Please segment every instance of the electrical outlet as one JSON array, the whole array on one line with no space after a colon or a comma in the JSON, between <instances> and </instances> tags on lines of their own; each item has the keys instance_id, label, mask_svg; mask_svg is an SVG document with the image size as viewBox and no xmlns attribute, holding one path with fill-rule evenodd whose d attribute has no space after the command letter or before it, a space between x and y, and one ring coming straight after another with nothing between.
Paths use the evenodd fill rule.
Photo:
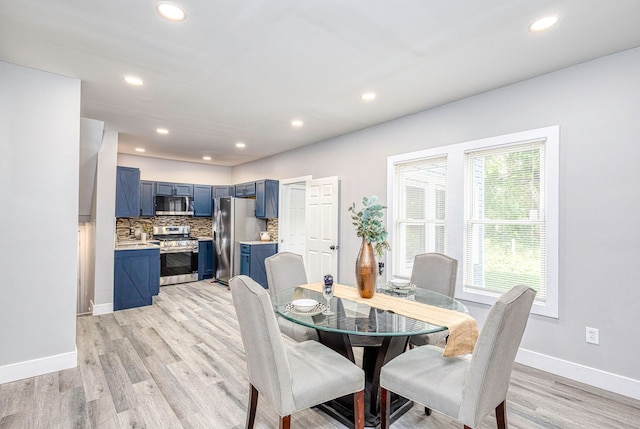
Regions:
<instances>
[{"instance_id":1,"label":"electrical outlet","mask_svg":"<svg viewBox=\"0 0 640 429\"><path fill-rule=\"evenodd\" d=\"M596 328L586 327L586 343L599 345L599 329Z\"/></svg>"}]
</instances>

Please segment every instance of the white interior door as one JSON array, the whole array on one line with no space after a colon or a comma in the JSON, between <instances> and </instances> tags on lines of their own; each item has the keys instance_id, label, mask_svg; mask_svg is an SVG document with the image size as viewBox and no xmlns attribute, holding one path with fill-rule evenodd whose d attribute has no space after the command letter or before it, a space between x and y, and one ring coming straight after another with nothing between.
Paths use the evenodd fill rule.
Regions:
<instances>
[{"instance_id":1,"label":"white interior door","mask_svg":"<svg viewBox=\"0 0 640 429\"><path fill-rule=\"evenodd\" d=\"M306 230L305 209L306 199L305 195L306 191L306 181L312 179L312 175L288 179L281 179L279 189L279 204L278 237L279 239L278 252L291 252L299 254L306 258Z\"/></svg>"},{"instance_id":2,"label":"white interior door","mask_svg":"<svg viewBox=\"0 0 640 429\"><path fill-rule=\"evenodd\" d=\"M309 282L318 282L323 280L323 275L332 274L336 283L338 279L338 261L339 197L339 183L338 176L306 181L306 206L305 210L306 226L306 261L307 275Z\"/></svg>"},{"instance_id":3,"label":"white interior door","mask_svg":"<svg viewBox=\"0 0 640 429\"><path fill-rule=\"evenodd\" d=\"M289 202L288 213L289 223L286 238L288 245L288 251L302 255L305 255L306 243L306 223L305 218L306 190L305 183L294 183L289 188Z\"/></svg>"}]
</instances>

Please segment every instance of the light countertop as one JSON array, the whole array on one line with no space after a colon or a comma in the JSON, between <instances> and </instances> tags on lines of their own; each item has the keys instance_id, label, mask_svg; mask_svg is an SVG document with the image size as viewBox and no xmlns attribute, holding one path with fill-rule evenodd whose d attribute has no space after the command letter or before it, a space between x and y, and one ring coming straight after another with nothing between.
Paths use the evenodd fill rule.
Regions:
<instances>
[{"instance_id":1,"label":"light countertop","mask_svg":"<svg viewBox=\"0 0 640 429\"><path fill-rule=\"evenodd\" d=\"M148 240L144 242L140 240L119 240L115 245L115 250L134 250L155 249L159 249L159 242L152 240Z\"/></svg>"},{"instance_id":2,"label":"light countertop","mask_svg":"<svg viewBox=\"0 0 640 429\"><path fill-rule=\"evenodd\" d=\"M238 243L243 244L252 245L271 244L277 244L277 241L261 241L257 240L255 241L241 241Z\"/></svg>"}]
</instances>

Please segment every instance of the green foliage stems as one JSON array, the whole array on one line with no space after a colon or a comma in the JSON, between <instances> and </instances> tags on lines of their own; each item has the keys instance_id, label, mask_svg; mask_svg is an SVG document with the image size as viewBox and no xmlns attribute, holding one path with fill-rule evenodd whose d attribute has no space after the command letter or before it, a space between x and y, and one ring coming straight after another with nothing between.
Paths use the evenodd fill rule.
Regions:
<instances>
[{"instance_id":1,"label":"green foliage stems","mask_svg":"<svg viewBox=\"0 0 640 429\"><path fill-rule=\"evenodd\" d=\"M374 244L374 252L379 256L383 255L384 250L390 251L391 247L387 241L388 233L382 222L383 214L383 209L388 208L378 202L378 197L374 195L368 198L364 197L362 201L363 207L360 211L356 211L355 202L348 209L351 213L353 224L356 228L358 237L364 237L367 243Z\"/></svg>"}]
</instances>

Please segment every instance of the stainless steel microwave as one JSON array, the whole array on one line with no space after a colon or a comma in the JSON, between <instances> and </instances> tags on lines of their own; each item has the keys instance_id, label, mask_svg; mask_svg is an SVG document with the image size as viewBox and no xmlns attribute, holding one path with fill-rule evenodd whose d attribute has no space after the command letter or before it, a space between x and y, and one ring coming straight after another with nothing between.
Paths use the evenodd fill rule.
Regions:
<instances>
[{"instance_id":1,"label":"stainless steel microwave","mask_svg":"<svg viewBox=\"0 0 640 429\"><path fill-rule=\"evenodd\" d=\"M155 215L194 215L193 201L192 197L162 196L156 196L155 203L156 203L155 210Z\"/></svg>"}]
</instances>

